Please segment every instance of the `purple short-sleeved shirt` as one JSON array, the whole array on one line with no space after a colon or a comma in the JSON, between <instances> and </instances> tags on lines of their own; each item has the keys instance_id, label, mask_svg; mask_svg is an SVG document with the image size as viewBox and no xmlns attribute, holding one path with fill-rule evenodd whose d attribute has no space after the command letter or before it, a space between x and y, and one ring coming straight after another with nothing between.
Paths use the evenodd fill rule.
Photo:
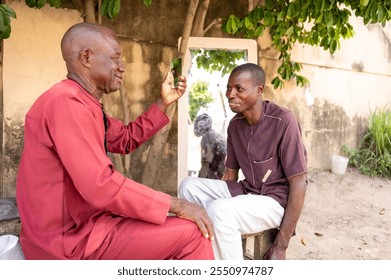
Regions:
<instances>
[{"instance_id":1,"label":"purple short-sleeved shirt","mask_svg":"<svg viewBox=\"0 0 391 280\"><path fill-rule=\"evenodd\" d=\"M227 154L226 167L232 169L241 169L245 178L243 181L227 181L228 186L232 196L249 193L260 194L272 197L276 200L285 208L287 202L289 190L289 183L287 178L307 172L307 167L306 150L302 142L300 125L291 111L268 101L262 101L263 108L262 115L259 121L253 125L249 125L244 117L242 113L237 114L230 122L228 129Z\"/></svg>"}]
</instances>

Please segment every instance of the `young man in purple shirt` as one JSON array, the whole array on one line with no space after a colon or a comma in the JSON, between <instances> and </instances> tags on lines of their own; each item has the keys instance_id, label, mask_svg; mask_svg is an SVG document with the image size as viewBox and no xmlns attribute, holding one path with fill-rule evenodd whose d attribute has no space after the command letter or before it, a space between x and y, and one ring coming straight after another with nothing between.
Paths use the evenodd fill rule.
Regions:
<instances>
[{"instance_id":1,"label":"young man in purple shirt","mask_svg":"<svg viewBox=\"0 0 391 280\"><path fill-rule=\"evenodd\" d=\"M179 196L190 201L202 205L207 211L214 224L215 238L213 246L216 259L243 259L241 241L241 234L253 233L272 228L280 228L275 241L263 258L268 259L286 259L286 252L290 239L294 235L295 229L303 207L307 184L306 177L307 170L306 157L306 152L301 136L300 126L292 112L268 101L262 101L262 93L264 89L265 77L263 69L255 64L248 63L237 67L232 71L228 81L226 94L231 110L237 114L231 120L228 128L227 153L224 176L219 180L189 177L184 179L179 188ZM239 169L243 173L244 179L239 181Z\"/></svg>"}]
</instances>

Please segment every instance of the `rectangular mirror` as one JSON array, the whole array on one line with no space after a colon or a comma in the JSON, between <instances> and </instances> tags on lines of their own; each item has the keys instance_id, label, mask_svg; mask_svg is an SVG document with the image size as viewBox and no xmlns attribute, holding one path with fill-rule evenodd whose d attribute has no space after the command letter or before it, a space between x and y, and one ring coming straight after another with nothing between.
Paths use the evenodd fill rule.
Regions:
<instances>
[{"instance_id":1,"label":"rectangular mirror","mask_svg":"<svg viewBox=\"0 0 391 280\"><path fill-rule=\"evenodd\" d=\"M212 119L212 128L226 139L226 129L229 121L234 115L229 108L227 102L225 95L226 87L230 71L227 74L227 69L221 69L209 72L204 68L208 63L218 61L218 58L204 57L204 60L197 64L196 57L210 50L222 51L237 54L243 58L235 59L229 62L236 66L248 62L258 64L258 58L257 41L249 39L216 38L206 37L189 37L188 46L185 54L183 58L183 67L182 72L187 78L188 85L186 93L179 99L178 104L178 186L183 179L188 176L197 176L201 166L201 137L196 136L193 129L196 116L202 113L210 115ZM197 86L202 88L204 100L194 107L194 96ZM196 66L201 63L204 67ZM188 103L191 98L192 106ZM227 58L225 58L225 64L227 64Z\"/></svg>"}]
</instances>

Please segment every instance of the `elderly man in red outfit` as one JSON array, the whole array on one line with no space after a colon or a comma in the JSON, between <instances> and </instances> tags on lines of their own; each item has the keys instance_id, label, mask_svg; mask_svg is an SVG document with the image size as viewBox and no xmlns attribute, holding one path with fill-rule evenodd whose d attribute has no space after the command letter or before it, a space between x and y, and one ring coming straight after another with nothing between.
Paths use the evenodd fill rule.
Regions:
<instances>
[{"instance_id":1,"label":"elderly man in red outfit","mask_svg":"<svg viewBox=\"0 0 391 280\"><path fill-rule=\"evenodd\" d=\"M103 94L108 94L119 89L125 69L121 59L121 48L114 31L99 25L82 23L72 26L65 34L61 43L61 48L68 72L67 78L55 85L39 97L26 115L24 148L17 177L17 199L22 225L20 240L26 259L214 259L211 243L214 234L211 221L202 207L155 190L124 177L115 169L106 152L129 153L143 143L169 122L164 110L184 93L186 88L186 78L182 77L178 88L172 89L173 77L169 72L161 88L161 97L143 114L133 122L124 124L118 120L105 115L102 105L99 101Z\"/></svg>"}]
</instances>

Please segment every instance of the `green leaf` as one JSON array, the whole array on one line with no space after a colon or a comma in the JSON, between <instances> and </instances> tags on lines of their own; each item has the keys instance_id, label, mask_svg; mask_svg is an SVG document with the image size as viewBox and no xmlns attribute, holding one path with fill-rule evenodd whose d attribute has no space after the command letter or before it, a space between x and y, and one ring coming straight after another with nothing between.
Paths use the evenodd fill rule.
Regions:
<instances>
[{"instance_id":1,"label":"green leaf","mask_svg":"<svg viewBox=\"0 0 391 280\"><path fill-rule=\"evenodd\" d=\"M332 12L328 11L329 12L326 12L325 16L325 20L327 28L330 28L333 24L333 16Z\"/></svg>"},{"instance_id":2,"label":"green leaf","mask_svg":"<svg viewBox=\"0 0 391 280\"><path fill-rule=\"evenodd\" d=\"M360 5L363 6L367 6L369 2L369 0L360 0Z\"/></svg>"},{"instance_id":3,"label":"green leaf","mask_svg":"<svg viewBox=\"0 0 391 280\"><path fill-rule=\"evenodd\" d=\"M309 80L303 76L299 75L296 75L296 84L299 86L303 87L308 84L309 84Z\"/></svg>"},{"instance_id":4,"label":"green leaf","mask_svg":"<svg viewBox=\"0 0 391 280\"><path fill-rule=\"evenodd\" d=\"M0 12L0 30L6 30L7 26L11 25L10 24L10 20L9 16L1 11Z\"/></svg>"},{"instance_id":5,"label":"green leaf","mask_svg":"<svg viewBox=\"0 0 391 280\"><path fill-rule=\"evenodd\" d=\"M231 15L228 20L226 25L228 33L235 34L237 32L238 28L237 24L236 23L236 17L233 15Z\"/></svg>"},{"instance_id":6,"label":"green leaf","mask_svg":"<svg viewBox=\"0 0 391 280\"><path fill-rule=\"evenodd\" d=\"M103 0L100 10L100 12L101 16L105 16L107 15L108 5L108 4L110 0Z\"/></svg>"},{"instance_id":7,"label":"green leaf","mask_svg":"<svg viewBox=\"0 0 391 280\"><path fill-rule=\"evenodd\" d=\"M327 6L326 0L322 0L321 7L320 6L320 11L322 11L326 10L326 4ZM321 0L317 0L319 1Z\"/></svg>"},{"instance_id":8,"label":"green leaf","mask_svg":"<svg viewBox=\"0 0 391 280\"><path fill-rule=\"evenodd\" d=\"M144 5L148 7L152 4L152 0L144 0Z\"/></svg>"},{"instance_id":9,"label":"green leaf","mask_svg":"<svg viewBox=\"0 0 391 280\"><path fill-rule=\"evenodd\" d=\"M114 2L116 0L109 0L108 6L107 9L107 14L108 18L112 19L113 18L113 14Z\"/></svg>"},{"instance_id":10,"label":"green leaf","mask_svg":"<svg viewBox=\"0 0 391 280\"><path fill-rule=\"evenodd\" d=\"M315 12L320 12L321 10L322 1L318 0L316 1L315 2L314 6Z\"/></svg>"},{"instance_id":11,"label":"green leaf","mask_svg":"<svg viewBox=\"0 0 391 280\"><path fill-rule=\"evenodd\" d=\"M291 2L288 7L287 13L287 17L288 19L292 19L298 16L300 12L300 8L299 10L295 4L295 2Z\"/></svg>"},{"instance_id":12,"label":"green leaf","mask_svg":"<svg viewBox=\"0 0 391 280\"><path fill-rule=\"evenodd\" d=\"M289 27L285 33L287 36L291 36L294 30L294 26L293 25Z\"/></svg>"},{"instance_id":13,"label":"green leaf","mask_svg":"<svg viewBox=\"0 0 391 280\"><path fill-rule=\"evenodd\" d=\"M121 0L114 0L113 12L112 12L113 14L113 18L115 18L118 14L120 10Z\"/></svg>"},{"instance_id":14,"label":"green leaf","mask_svg":"<svg viewBox=\"0 0 391 280\"><path fill-rule=\"evenodd\" d=\"M258 21L262 20L264 16L264 11L262 7L258 6L252 11L254 21Z\"/></svg>"},{"instance_id":15,"label":"green leaf","mask_svg":"<svg viewBox=\"0 0 391 280\"><path fill-rule=\"evenodd\" d=\"M8 16L16 19L16 14L14 10L6 4L0 4L0 8L4 13L5 15L9 15Z\"/></svg>"},{"instance_id":16,"label":"green leaf","mask_svg":"<svg viewBox=\"0 0 391 280\"><path fill-rule=\"evenodd\" d=\"M322 47L324 47L324 49L327 49L329 46L329 38L327 37L323 37L323 38L320 43L319 45Z\"/></svg>"},{"instance_id":17,"label":"green leaf","mask_svg":"<svg viewBox=\"0 0 391 280\"><path fill-rule=\"evenodd\" d=\"M10 37L11 29L11 27L10 26L6 26L3 31L2 29L0 32L0 39L6 39Z\"/></svg>"},{"instance_id":18,"label":"green leaf","mask_svg":"<svg viewBox=\"0 0 391 280\"><path fill-rule=\"evenodd\" d=\"M264 19L264 25L267 26L272 26L274 22L274 18L272 13L267 11L265 14Z\"/></svg>"},{"instance_id":19,"label":"green leaf","mask_svg":"<svg viewBox=\"0 0 391 280\"><path fill-rule=\"evenodd\" d=\"M273 84L274 89L280 88L281 90L283 87L283 83L279 77L275 77L271 82L272 86Z\"/></svg>"},{"instance_id":20,"label":"green leaf","mask_svg":"<svg viewBox=\"0 0 391 280\"><path fill-rule=\"evenodd\" d=\"M330 45L330 53L332 54L336 51L337 47L337 41L335 40L331 40Z\"/></svg>"},{"instance_id":21,"label":"green leaf","mask_svg":"<svg viewBox=\"0 0 391 280\"><path fill-rule=\"evenodd\" d=\"M263 33L265 29L265 26L261 24L261 25L258 26L254 33L254 37L258 37L262 36Z\"/></svg>"},{"instance_id":22,"label":"green leaf","mask_svg":"<svg viewBox=\"0 0 391 280\"><path fill-rule=\"evenodd\" d=\"M312 35L312 39L314 43L314 44L318 44L319 40L319 33L315 31L316 32L312 32L312 33L311 37Z\"/></svg>"},{"instance_id":23,"label":"green leaf","mask_svg":"<svg viewBox=\"0 0 391 280\"><path fill-rule=\"evenodd\" d=\"M370 12L371 22L374 23L376 22L377 16L377 5L375 4L373 4Z\"/></svg>"},{"instance_id":24,"label":"green leaf","mask_svg":"<svg viewBox=\"0 0 391 280\"><path fill-rule=\"evenodd\" d=\"M365 10L364 17L365 18L370 18L370 15L372 7L374 2L372 0L371 2L370 0L369 5L367 5Z\"/></svg>"},{"instance_id":25,"label":"green leaf","mask_svg":"<svg viewBox=\"0 0 391 280\"><path fill-rule=\"evenodd\" d=\"M6 39L10 37L11 28L10 23L10 19L8 14L7 14L2 10L0 10L0 39Z\"/></svg>"},{"instance_id":26,"label":"green leaf","mask_svg":"<svg viewBox=\"0 0 391 280\"><path fill-rule=\"evenodd\" d=\"M377 20L379 22L381 22L386 19L387 15L387 11L384 6L380 3L378 3L378 7L377 10L378 8L377 15L378 15Z\"/></svg>"},{"instance_id":27,"label":"green leaf","mask_svg":"<svg viewBox=\"0 0 391 280\"><path fill-rule=\"evenodd\" d=\"M25 3L29 6L27 7L34 8L37 6L37 0L25 0Z\"/></svg>"},{"instance_id":28,"label":"green leaf","mask_svg":"<svg viewBox=\"0 0 391 280\"><path fill-rule=\"evenodd\" d=\"M44 7L47 2L47 0L38 0L37 3L36 7L39 8L40 8Z\"/></svg>"},{"instance_id":29,"label":"green leaf","mask_svg":"<svg viewBox=\"0 0 391 280\"><path fill-rule=\"evenodd\" d=\"M321 13L317 18L315 21L315 24L318 24L322 23L323 17L323 13Z\"/></svg>"},{"instance_id":30,"label":"green leaf","mask_svg":"<svg viewBox=\"0 0 391 280\"><path fill-rule=\"evenodd\" d=\"M245 27L248 29L252 29L253 27L253 22L248 18L250 17L245 17Z\"/></svg>"},{"instance_id":31,"label":"green leaf","mask_svg":"<svg viewBox=\"0 0 391 280\"><path fill-rule=\"evenodd\" d=\"M283 10L278 14L277 19L277 21L283 21L285 17L285 10Z\"/></svg>"},{"instance_id":32,"label":"green leaf","mask_svg":"<svg viewBox=\"0 0 391 280\"><path fill-rule=\"evenodd\" d=\"M59 8L61 6L62 2L61 0L49 0L49 5L52 7Z\"/></svg>"}]
</instances>

